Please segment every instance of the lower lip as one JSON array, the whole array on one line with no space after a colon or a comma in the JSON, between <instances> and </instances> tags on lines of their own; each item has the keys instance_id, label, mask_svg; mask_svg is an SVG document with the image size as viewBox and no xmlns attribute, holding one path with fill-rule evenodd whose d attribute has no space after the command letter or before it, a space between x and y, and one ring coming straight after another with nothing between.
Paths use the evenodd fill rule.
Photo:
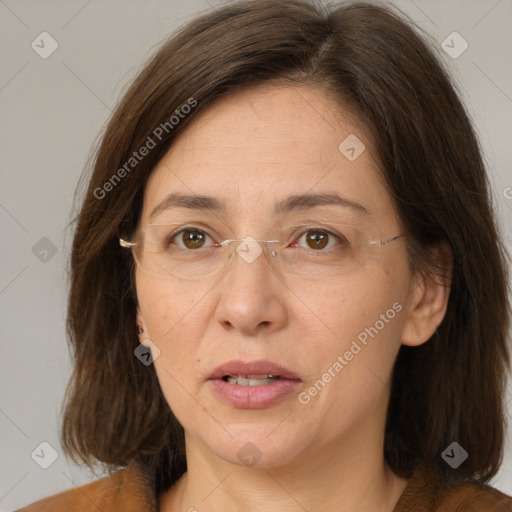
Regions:
<instances>
[{"instance_id":1,"label":"lower lip","mask_svg":"<svg viewBox=\"0 0 512 512\"><path fill-rule=\"evenodd\" d=\"M221 379L209 380L213 387L214 391L225 401L236 407L244 409L258 409L267 407L281 400L298 389L301 383L299 380L280 379L269 384L254 386L243 386L227 382Z\"/></svg>"}]
</instances>

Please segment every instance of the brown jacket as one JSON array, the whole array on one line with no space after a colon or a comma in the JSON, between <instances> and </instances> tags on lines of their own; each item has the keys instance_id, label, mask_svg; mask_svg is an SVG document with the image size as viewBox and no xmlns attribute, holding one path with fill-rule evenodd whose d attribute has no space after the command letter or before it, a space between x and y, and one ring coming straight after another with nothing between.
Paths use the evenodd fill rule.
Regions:
<instances>
[{"instance_id":1,"label":"brown jacket","mask_svg":"<svg viewBox=\"0 0 512 512\"><path fill-rule=\"evenodd\" d=\"M138 466L133 465L94 482L45 498L15 512L158 512L157 497L155 492L152 478ZM512 512L512 498L488 486L483 487L473 484L441 484L433 472L425 468L418 468L411 477L393 512Z\"/></svg>"}]
</instances>

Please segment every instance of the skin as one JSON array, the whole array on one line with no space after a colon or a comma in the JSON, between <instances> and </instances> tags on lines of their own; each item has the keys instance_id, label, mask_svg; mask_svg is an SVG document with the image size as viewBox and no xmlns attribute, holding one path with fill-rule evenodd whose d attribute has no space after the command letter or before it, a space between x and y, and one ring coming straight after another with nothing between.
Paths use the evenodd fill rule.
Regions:
<instances>
[{"instance_id":1,"label":"skin","mask_svg":"<svg viewBox=\"0 0 512 512\"><path fill-rule=\"evenodd\" d=\"M392 511L407 482L393 473L383 459L385 417L389 398L391 370L401 344L418 345L427 341L444 318L449 290L429 278L411 274L403 239L383 247L375 247L368 265L339 279L317 281L284 276L269 268L263 256L250 264L238 257L224 278L205 278L191 284L180 280L160 279L137 267L138 324L142 326L141 342L152 341L161 351L154 364L166 401L185 429L188 472L169 490L159 495L162 512L219 510L228 511ZM189 125L150 176L145 191L141 224L147 224L150 212L171 192L211 195L226 202L225 214L179 209L162 215L212 225L224 238L252 236L260 240L271 240L271 229L277 220L272 211L274 203L293 194L309 192L336 192L370 210L367 222L385 239L403 232L392 199L379 178L378 166L371 156L371 141L358 119L317 87L270 84L239 91L209 107ZM366 328L373 324L397 302L402 310L305 406L294 393L268 408L252 410L235 408L214 394L207 378L218 365L233 359L275 361L298 373L302 381L300 391L308 390ZM292 214L290 222L348 214L337 206L321 206ZM368 148L352 163L337 148L349 134L355 134ZM253 467L244 466L236 454L248 442L256 446L261 457Z\"/></svg>"}]
</instances>

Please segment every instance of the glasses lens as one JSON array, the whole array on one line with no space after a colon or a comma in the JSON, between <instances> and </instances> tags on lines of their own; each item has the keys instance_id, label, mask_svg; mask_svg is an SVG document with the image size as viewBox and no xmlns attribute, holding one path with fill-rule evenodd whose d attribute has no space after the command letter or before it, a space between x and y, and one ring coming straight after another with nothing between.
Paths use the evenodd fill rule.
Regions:
<instances>
[{"instance_id":1,"label":"glasses lens","mask_svg":"<svg viewBox=\"0 0 512 512\"><path fill-rule=\"evenodd\" d=\"M137 263L143 270L163 278L168 277L183 279L191 279L205 277L215 273L224 266L222 263L228 251L228 247L218 247L207 233L197 228L183 228L177 231L177 225L150 225L141 230L135 240L134 255Z\"/></svg>"},{"instance_id":2,"label":"glasses lens","mask_svg":"<svg viewBox=\"0 0 512 512\"><path fill-rule=\"evenodd\" d=\"M246 264L251 265L263 260L281 273L305 279L332 279L352 273L366 266L381 250L374 240L381 241L378 231L372 227L365 229L345 224L319 223L285 226L280 226L267 241L260 241L250 237L240 240L229 239L222 241L215 240L207 231L194 227L170 225L150 225L141 230L135 240L134 255L139 266L146 271L162 278L197 279L228 271L231 264L239 257Z\"/></svg>"},{"instance_id":3,"label":"glasses lens","mask_svg":"<svg viewBox=\"0 0 512 512\"><path fill-rule=\"evenodd\" d=\"M364 230L345 224L336 224L331 223L318 225L304 225L297 227L292 226L282 229L286 233L291 233L292 244L284 245L274 252L276 264L280 271L287 275L314 280L332 279L352 273L362 268L367 264L370 255L369 247L370 235Z\"/></svg>"}]
</instances>

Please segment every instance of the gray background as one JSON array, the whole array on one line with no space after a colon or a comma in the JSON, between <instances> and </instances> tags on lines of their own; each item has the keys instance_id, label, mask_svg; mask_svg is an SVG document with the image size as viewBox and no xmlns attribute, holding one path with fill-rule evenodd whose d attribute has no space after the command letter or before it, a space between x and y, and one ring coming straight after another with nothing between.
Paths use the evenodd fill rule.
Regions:
<instances>
[{"instance_id":1,"label":"gray background","mask_svg":"<svg viewBox=\"0 0 512 512\"><path fill-rule=\"evenodd\" d=\"M72 236L68 225L76 185L93 143L125 86L135 74L151 49L177 27L196 13L222 4L211 0L166 1L76 0L66 1L0 0L0 48L2 63L0 74L0 209L1 243L0 294L2 355L0 377L0 423L1 441L0 512L8 511L48 495L98 478L64 459L59 442L60 409L65 386L71 371L64 326L67 288L65 271ZM512 116L512 69L510 60L512 0L398 0L396 4L431 35L438 46L455 30L468 42L468 49L456 59L444 54L477 126L488 163L498 212L509 248L512 240L512 187L510 132ZM512 495L512 432L510 428L504 465L492 485ZM45 30L58 42L58 49L46 59L41 58L30 45ZM38 446L45 441L57 451L57 460L46 470L37 465L51 462L51 449ZM512 393L510 387L507 395L508 411L512 413Z\"/></svg>"}]
</instances>

